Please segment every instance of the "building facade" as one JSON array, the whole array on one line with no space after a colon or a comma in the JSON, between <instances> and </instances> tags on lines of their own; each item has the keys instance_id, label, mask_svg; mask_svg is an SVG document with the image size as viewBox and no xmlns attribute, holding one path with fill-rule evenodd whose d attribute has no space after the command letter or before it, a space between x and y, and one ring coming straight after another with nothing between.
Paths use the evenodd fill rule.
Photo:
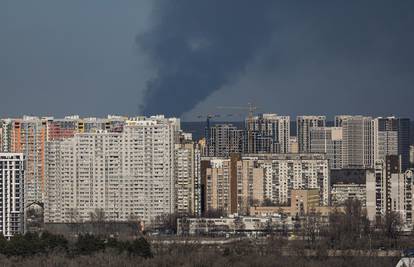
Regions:
<instances>
[{"instance_id":1,"label":"building facade","mask_svg":"<svg viewBox=\"0 0 414 267\"><path fill-rule=\"evenodd\" d=\"M374 148L373 125L371 117L355 116L342 117L341 123L343 136L342 149L342 160L344 168L373 168L375 162L374 157Z\"/></svg>"},{"instance_id":2,"label":"building facade","mask_svg":"<svg viewBox=\"0 0 414 267\"><path fill-rule=\"evenodd\" d=\"M25 205L24 168L24 157L22 153L0 153L0 187L1 191L0 198L0 233L4 235L7 239L18 234L23 234L25 231Z\"/></svg>"},{"instance_id":3,"label":"building facade","mask_svg":"<svg viewBox=\"0 0 414 267\"><path fill-rule=\"evenodd\" d=\"M161 116L146 118L139 118L129 121L121 133L104 131L92 133L78 133L72 138L49 142L47 149L47 189L45 207L45 222L70 222L87 221L91 219L91 215L98 210L105 215L105 220L114 220L125 221L133 218L148 222L158 216L174 212L175 208L174 173L174 140L176 132L176 125L169 120Z\"/></svg>"},{"instance_id":4,"label":"building facade","mask_svg":"<svg viewBox=\"0 0 414 267\"><path fill-rule=\"evenodd\" d=\"M199 148L195 146L193 142L188 141L180 144L175 144L174 155L174 172L175 188L174 186L175 194L175 211L179 214L200 215L200 188L201 181L200 172L200 152Z\"/></svg>"},{"instance_id":5,"label":"building facade","mask_svg":"<svg viewBox=\"0 0 414 267\"><path fill-rule=\"evenodd\" d=\"M333 184L332 187L331 196L332 206L343 206L346 201L350 199L360 201L362 207L366 207L366 184L360 184L352 183L348 184L340 183L336 183L338 184Z\"/></svg>"},{"instance_id":6,"label":"building facade","mask_svg":"<svg viewBox=\"0 0 414 267\"><path fill-rule=\"evenodd\" d=\"M246 119L245 126L246 130L245 137L244 153L248 154L267 153L289 153L290 147L290 116L279 116L276 114L261 114L261 115Z\"/></svg>"},{"instance_id":7,"label":"building facade","mask_svg":"<svg viewBox=\"0 0 414 267\"><path fill-rule=\"evenodd\" d=\"M326 117L324 116L298 116L296 121L297 125L297 136L299 153L310 153L310 129L316 127L325 127L326 125Z\"/></svg>"},{"instance_id":8,"label":"building facade","mask_svg":"<svg viewBox=\"0 0 414 267\"><path fill-rule=\"evenodd\" d=\"M311 138L310 151L312 153L319 153L326 154L327 158L329 161L329 165L331 169L342 169L342 127L318 127L310 129L310 140Z\"/></svg>"},{"instance_id":9,"label":"building facade","mask_svg":"<svg viewBox=\"0 0 414 267\"><path fill-rule=\"evenodd\" d=\"M384 118L380 117L373 120L374 149L374 160L385 160L386 155L397 155L401 157L401 170L404 171L408 169L410 165L409 162L409 150L410 142L409 144L410 128L410 120L402 118L390 117Z\"/></svg>"},{"instance_id":10,"label":"building facade","mask_svg":"<svg viewBox=\"0 0 414 267\"><path fill-rule=\"evenodd\" d=\"M413 206L413 171L411 170L401 171L400 157L395 155L390 156L386 156L386 161L377 161L375 167L371 176L367 177L366 187L367 195L367 215L370 220L375 220L376 217L385 215L388 212L398 212L406 226L411 226L413 222L412 220Z\"/></svg>"},{"instance_id":11,"label":"building facade","mask_svg":"<svg viewBox=\"0 0 414 267\"><path fill-rule=\"evenodd\" d=\"M218 124L209 128L210 132L208 136L207 145L207 152L208 152L207 156L214 157L229 157L231 153L241 153L242 149L243 135L243 131L234 126L230 124Z\"/></svg>"},{"instance_id":12,"label":"building facade","mask_svg":"<svg viewBox=\"0 0 414 267\"><path fill-rule=\"evenodd\" d=\"M255 171L258 173L263 173L263 199L266 199L274 204L289 204L291 200L291 191L295 189L318 189L320 196L320 206L328 206L330 202L330 195L329 164L325 155L319 154L264 154L262 155L247 155L242 158L244 164L251 166L249 171L244 173L253 173L255 168L260 168L263 172Z\"/></svg>"}]
</instances>

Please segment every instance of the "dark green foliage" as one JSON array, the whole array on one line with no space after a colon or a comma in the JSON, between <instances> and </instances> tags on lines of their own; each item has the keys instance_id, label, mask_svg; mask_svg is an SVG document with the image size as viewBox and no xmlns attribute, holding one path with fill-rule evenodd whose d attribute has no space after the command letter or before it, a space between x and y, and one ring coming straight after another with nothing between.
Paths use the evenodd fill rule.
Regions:
<instances>
[{"instance_id":1,"label":"dark green foliage","mask_svg":"<svg viewBox=\"0 0 414 267\"><path fill-rule=\"evenodd\" d=\"M75 244L75 249L74 249L76 254L86 255L90 255L91 254L105 249L105 245L104 241L95 236L87 234L83 235L79 235L78 239Z\"/></svg>"},{"instance_id":2,"label":"dark green foliage","mask_svg":"<svg viewBox=\"0 0 414 267\"><path fill-rule=\"evenodd\" d=\"M125 252L132 257L137 256L147 258L152 257L151 245L143 238L138 239L131 242L126 241L124 242L113 238L107 239L103 239L93 235L88 234L79 236L75 243L71 244L62 236L45 232L41 234L28 233L24 235L16 235L9 240L5 240L4 236L0 235L0 253L8 257L15 256L25 257L29 256L44 255L59 252L69 256L84 255L91 255L100 252L105 253L106 249L114 249L120 254Z\"/></svg>"},{"instance_id":3,"label":"dark green foliage","mask_svg":"<svg viewBox=\"0 0 414 267\"><path fill-rule=\"evenodd\" d=\"M65 250L65 252L68 248L68 241L61 235L55 235L48 232L43 232L40 237L46 252L48 252L56 250Z\"/></svg>"},{"instance_id":4,"label":"dark green foliage","mask_svg":"<svg viewBox=\"0 0 414 267\"><path fill-rule=\"evenodd\" d=\"M45 232L40 235L35 233L27 233L24 235L17 235L11 238L9 241L4 238L4 236L0 236L0 254L8 256L30 256L38 254L46 253L60 249L61 250L66 250L68 246L68 242L63 236L55 235Z\"/></svg>"},{"instance_id":5,"label":"dark green foliage","mask_svg":"<svg viewBox=\"0 0 414 267\"><path fill-rule=\"evenodd\" d=\"M150 244L147 241L147 240L141 237L141 238L138 239L129 244L128 251L130 255L136 256L140 256L146 258L150 258L153 256L152 253Z\"/></svg>"}]
</instances>

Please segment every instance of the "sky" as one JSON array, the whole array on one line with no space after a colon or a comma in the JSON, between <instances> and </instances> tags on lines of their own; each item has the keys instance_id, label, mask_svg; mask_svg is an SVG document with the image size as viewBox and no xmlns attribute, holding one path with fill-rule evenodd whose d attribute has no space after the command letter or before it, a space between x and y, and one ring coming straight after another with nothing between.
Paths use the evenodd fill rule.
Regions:
<instances>
[{"instance_id":1,"label":"sky","mask_svg":"<svg viewBox=\"0 0 414 267\"><path fill-rule=\"evenodd\" d=\"M294 116L308 114L333 116L337 114L358 114L380 116L393 115L414 118L414 1L361 1L317 0L313 1L187 0L174 1L162 0L36 0L0 0L0 117L32 115L61 117L65 115L102 116L109 114L130 115L164 113L169 116L178 116L187 121L197 120L207 114L221 114L222 118L239 120L247 113L243 110L216 108L220 106L246 106L249 102L258 107L258 111Z\"/></svg>"}]
</instances>

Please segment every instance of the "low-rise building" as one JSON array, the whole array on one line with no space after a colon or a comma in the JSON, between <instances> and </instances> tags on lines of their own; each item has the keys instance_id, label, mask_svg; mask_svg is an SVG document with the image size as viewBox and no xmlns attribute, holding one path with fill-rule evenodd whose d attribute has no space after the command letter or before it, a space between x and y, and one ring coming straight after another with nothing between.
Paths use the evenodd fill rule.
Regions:
<instances>
[{"instance_id":1,"label":"low-rise building","mask_svg":"<svg viewBox=\"0 0 414 267\"><path fill-rule=\"evenodd\" d=\"M362 206L365 207L366 205L366 184L357 184L353 183L349 184L339 183L337 184L333 184L332 187L331 195L332 201L332 206L342 206L345 202L346 200L351 199L356 199L360 201Z\"/></svg>"}]
</instances>

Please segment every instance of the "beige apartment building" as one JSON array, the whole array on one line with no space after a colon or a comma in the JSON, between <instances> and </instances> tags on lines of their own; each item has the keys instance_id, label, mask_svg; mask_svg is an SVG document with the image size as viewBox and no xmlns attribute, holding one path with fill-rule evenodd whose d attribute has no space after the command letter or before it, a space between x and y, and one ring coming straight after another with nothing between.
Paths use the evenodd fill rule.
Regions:
<instances>
[{"instance_id":1,"label":"beige apartment building","mask_svg":"<svg viewBox=\"0 0 414 267\"><path fill-rule=\"evenodd\" d=\"M329 196L330 190L328 161L324 155L318 154L264 154L260 155L248 155L241 157L232 156L232 159L204 159L205 164L209 165L205 169L205 177L202 182L204 187L205 211L211 209L221 209L228 214L238 213L242 215L248 213L250 206L257 206L269 203L276 205L285 205L292 202L292 191L301 189L306 190L312 189L317 190L319 205L324 206L329 205Z\"/></svg>"}]
</instances>

